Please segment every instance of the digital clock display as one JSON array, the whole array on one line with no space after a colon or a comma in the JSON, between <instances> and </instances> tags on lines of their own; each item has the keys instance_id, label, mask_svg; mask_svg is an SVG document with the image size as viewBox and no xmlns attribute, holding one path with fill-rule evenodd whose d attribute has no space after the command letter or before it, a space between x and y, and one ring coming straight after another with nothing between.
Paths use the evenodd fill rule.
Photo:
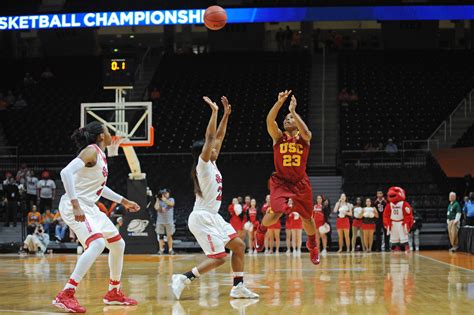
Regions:
<instances>
[{"instance_id":1,"label":"digital clock display","mask_svg":"<svg viewBox=\"0 0 474 315\"><path fill-rule=\"evenodd\" d=\"M115 71L122 71L127 69L127 60L125 59L111 59L110 62L110 70Z\"/></svg>"},{"instance_id":2,"label":"digital clock display","mask_svg":"<svg viewBox=\"0 0 474 315\"><path fill-rule=\"evenodd\" d=\"M119 58L109 58L103 58L103 71L104 69L103 81L104 85L109 86L128 86L133 85L135 71L134 62L134 58L129 58L125 57Z\"/></svg>"}]
</instances>

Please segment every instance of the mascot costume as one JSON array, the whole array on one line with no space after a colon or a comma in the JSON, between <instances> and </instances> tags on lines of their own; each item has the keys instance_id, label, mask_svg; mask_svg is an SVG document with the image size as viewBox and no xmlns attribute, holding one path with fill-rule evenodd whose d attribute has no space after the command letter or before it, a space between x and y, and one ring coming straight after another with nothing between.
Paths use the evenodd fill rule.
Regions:
<instances>
[{"instance_id":1,"label":"mascot costume","mask_svg":"<svg viewBox=\"0 0 474 315\"><path fill-rule=\"evenodd\" d=\"M387 230L387 234L390 235L391 250L396 251L402 250L409 251L408 239L408 235L413 223L413 212L411 206L406 201L406 195L404 190L399 187L392 187L388 190L387 197L389 202L386 206L383 215L383 224Z\"/></svg>"}]
</instances>

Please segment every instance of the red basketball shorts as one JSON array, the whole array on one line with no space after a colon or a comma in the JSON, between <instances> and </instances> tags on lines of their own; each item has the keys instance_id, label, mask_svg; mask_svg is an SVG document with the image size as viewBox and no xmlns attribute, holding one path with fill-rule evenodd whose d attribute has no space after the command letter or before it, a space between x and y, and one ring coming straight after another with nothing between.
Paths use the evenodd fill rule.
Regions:
<instances>
[{"instance_id":1,"label":"red basketball shorts","mask_svg":"<svg viewBox=\"0 0 474 315\"><path fill-rule=\"evenodd\" d=\"M272 175L269 181L270 196L271 198L270 202L272 208L275 213L281 213L288 214L293 211L299 213L303 219L311 219L313 208L313 197L311 185L308 176L295 183L288 182L273 175ZM290 197L293 201L293 208L288 207L288 200Z\"/></svg>"}]
</instances>

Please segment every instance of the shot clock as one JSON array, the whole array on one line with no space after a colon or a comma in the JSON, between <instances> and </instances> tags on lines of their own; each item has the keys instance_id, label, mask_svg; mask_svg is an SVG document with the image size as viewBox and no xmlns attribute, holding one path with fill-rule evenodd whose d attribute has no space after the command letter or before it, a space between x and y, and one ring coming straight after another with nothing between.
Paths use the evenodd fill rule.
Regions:
<instances>
[{"instance_id":1,"label":"shot clock","mask_svg":"<svg viewBox=\"0 0 474 315\"><path fill-rule=\"evenodd\" d=\"M103 62L104 66L104 77L103 82L104 86L133 86L133 82L135 71L134 60L130 58L105 58Z\"/></svg>"}]
</instances>

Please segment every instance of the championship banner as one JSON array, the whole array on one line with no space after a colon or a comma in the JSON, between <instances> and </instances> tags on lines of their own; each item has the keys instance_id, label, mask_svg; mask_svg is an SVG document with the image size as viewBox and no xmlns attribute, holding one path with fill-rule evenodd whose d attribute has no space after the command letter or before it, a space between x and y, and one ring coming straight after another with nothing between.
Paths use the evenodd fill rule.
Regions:
<instances>
[{"instance_id":1,"label":"championship banner","mask_svg":"<svg viewBox=\"0 0 474 315\"><path fill-rule=\"evenodd\" d=\"M405 5L403 6L365 6L343 7L308 7L264 8L230 8L226 9L228 19L227 23L297 22L309 21L363 21L374 20L381 21L400 20L474 20L474 5L440 5L436 6L422 5ZM135 26L177 25L188 24L203 24L203 16L205 9L191 9L189 10L164 10L142 11L94 12L13 16L0 16L0 30L21 30L67 28L95 28L102 27Z\"/></svg>"}]
</instances>

